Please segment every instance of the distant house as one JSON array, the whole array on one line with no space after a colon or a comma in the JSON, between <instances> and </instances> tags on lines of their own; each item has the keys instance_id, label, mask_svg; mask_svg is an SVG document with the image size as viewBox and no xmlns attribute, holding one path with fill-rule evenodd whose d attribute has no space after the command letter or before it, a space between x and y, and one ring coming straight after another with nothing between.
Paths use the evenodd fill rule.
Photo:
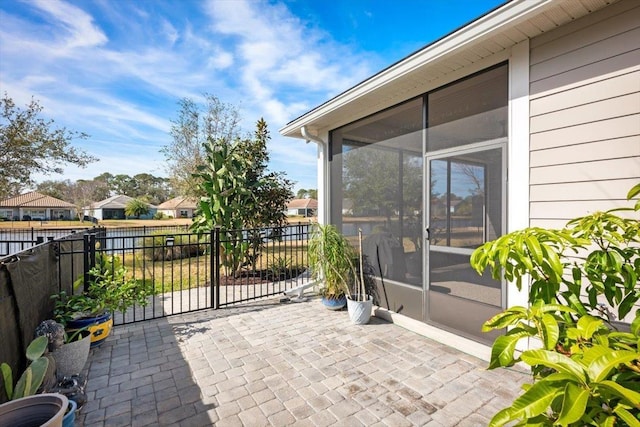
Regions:
<instances>
[{"instance_id":1,"label":"distant house","mask_svg":"<svg viewBox=\"0 0 640 427\"><path fill-rule=\"evenodd\" d=\"M177 197L164 202L157 207L157 211L162 214L176 218L193 218L197 205L197 201L195 198L181 197Z\"/></svg>"},{"instance_id":2,"label":"distant house","mask_svg":"<svg viewBox=\"0 0 640 427\"><path fill-rule=\"evenodd\" d=\"M100 201L92 203L91 205L83 207L83 212L85 216L89 216L99 220L116 219L127 219L125 212L126 205L134 198L124 195L116 195ZM149 204L149 214L140 216L140 219L152 219L157 210L156 206Z\"/></svg>"},{"instance_id":3,"label":"distant house","mask_svg":"<svg viewBox=\"0 0 640 427\"><path fill-rule=\"evenodd\" d=\"M74 219L76 215L76 209L73 204L53 197L36 192L29 192L24 194L0 201L0 219L11 220L43 220Z\"/></svg>"},{"instance_id":4,"label":"distant house","mask_svg":"<svg viewBox=\"0 0 640 427\"><path fill-rule=\"evenodd\" d=\"M317 210L318 204L317 200L308 198L309 199L294 199L290 201L287 205L287 215L291 216L296 215L300 215L306 217L315 216Z\"/></svg>"}]
</instances>

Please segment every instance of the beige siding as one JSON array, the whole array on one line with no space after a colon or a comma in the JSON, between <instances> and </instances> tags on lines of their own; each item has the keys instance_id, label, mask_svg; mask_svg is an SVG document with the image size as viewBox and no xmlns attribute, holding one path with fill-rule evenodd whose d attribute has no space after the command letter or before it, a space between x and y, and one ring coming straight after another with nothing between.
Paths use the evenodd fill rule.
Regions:
<instances>
[{"instance_id":1,"label":"beige siding","mask_svg":"<svg viewBox=\"0 0 640 427\"><path fill-rule=\"evenodd\" d=\"M561 224L568 219L595 211L630 205L625 199L627 191L640 180L640 2L633 0L623 0L599 12L531 40L530 69L530 134L530 216L532 225L544 226Z\"/></svg>"}]
</instances>

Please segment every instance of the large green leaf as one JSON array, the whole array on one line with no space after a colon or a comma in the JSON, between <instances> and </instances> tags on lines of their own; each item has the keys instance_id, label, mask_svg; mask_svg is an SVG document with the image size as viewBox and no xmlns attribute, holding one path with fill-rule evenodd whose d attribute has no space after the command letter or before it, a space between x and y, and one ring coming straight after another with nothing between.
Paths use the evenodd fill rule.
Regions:
<instances>
[{"instance_id":1,"label":"large green leaf","mask_svg":"<svg viewBox=\"0 0 640 427\"><path fill-rule=\"evenodd\" d=\"M2 373L3 377L5 390L8 398L12 400L13 392L13 377L11 368L8 364L3 362L0 366L0 369Z\"/></svg>"},{"instance_id":2,"label":"large green leaf","mask_svg":"<svg viewBox=\"0 0 640 427\"><path fill-rule=\"evenodd\" d=\"M611 370L624 363L625 363L640 359L640 355L636 352L624 350L616 350L603 354L591 361L588 366L588 374L592 381L599 382L607 378Z\"/></svg>"},{"instance_id":3,"label":"large green leaf","mask_svg":"<svg viewBox=\"0 0 640 427\"><path fill-rule=\"evenodd\" d=\"M640 427L640 420L630 412L626 409L619 405L614 409L614 413L616 414L631 427Z\"/></svg>"},{"instance_id":4,"label":"large green leaf","mask_svg":"<svg viewBox=\"0 0 640 427\"><path fill-rule=\"evenodd\" d=\"M494 316L490 319L485 322L482 327L482 331L485 332L490 331L496 329L500 329L516 324L520 320L527 319L526 310L524 307L516 306L508 309Z\"/></svg>"},{"instance_id":5,"label":"large green leaf","mask_svg":"<svg viewBox=\"0 0 640 427\"><path fill-rule=\"evenodd\" d=\"M488 427L500 427L515 419L512 415L512 410L509 406L509 408L504 408L494 415L490 422Z\"/></svg>"},{"instance_id":6,"label":"large green leaf","mask_svg":"<svg viewBox=\"0 0 640 427\"><path fill-rule=\"evenodd\" d=\"M575 378L576 381L586 385L586 376L584 368L577 362L562 354L547 350L537 349L539 350L527 350L521 355L521 359L526 363L533 366L536 365L542 365L556 370L562 372L570 374Z\"/></svg>"},{"instance_id":7,"label":"large green leaf","mask_svg":"<svg viewBox=\"0 0 640 427\"><path fill-rule=\"evenodd\" d=\"M45 352L48 345L48 338L45 336L39 336L30 343L26 351L26 355L29 360L34 361L41 357Z\"/></svg>"},{"instance_id":8,"label":"large green leaf","mask_svg":"<svg viewBox=\"0 0 640 427\"><path fill-rule=\"evenodd\" d=\"M581 332L581 336L585 339L590 340L596 330L600 329L603 325L603 321L600 319L592 316L586 315L580 318L577 323L577 329Z\"/></svg>"},{"instance_id":9,"label":"large green leaf","mask_svg":"<svg viewBox=\"0 0 640 427\"><path fill-rule=\"evenodd\" d=\"M501 336L496 339L492 347L491 360L488 369L493 369L499 367L511 366L516 362L513 356L517 342L522 338L530 335L528 332L520 328L513 329L506 335Z\"/></svg>"},{"instance_id":10,"label":"large green leaf","mask_svg":"<svg viewBox=\"0 0 640 427\"><path fill-rule=\"evenodd\" d=\"M561 411L557 421L561 426L566 426L579 420L584 414L589 397L589 391L578 386L574 383L569 382L566 385L564 392Z\"/></svg>"},{"instance_id":11,"label":"large green leaf","mask_svg":"<svg viewBox=\"0 0 640 427\"><path fill-rule=\"evenodd\" d=\"M558 394L562 393L562 388L547 382L542 381L533 384L528 390L514 401L511 407L511 414L512 419L525 418L532 418L546 411Z\"/></svg>"},{"instance_id":12,"label":"large green leaf","mask_svg":"<svg viewBox=\"0 0 640 427\"><path fill-rule=\"evenodd\" d=\"M542 317L540 323L540 329L544 344L545 348L548 350L552 350L557 344L560 332L559 326L554 316L546 312Z\"/></svg>"},{"instance_id":13,"label":"large green leaf","mask_svg":"<svg viewBox=\"0 0 640 427\"><path fill-rule=\"evenodd\" d=\"M636 409L640 409L640 393L629 389L613 381L609 380L605 380L596 384L596 388L604 388L613 393L625 401L630 405L636 408Z\"/></svg>"}]
</instances>

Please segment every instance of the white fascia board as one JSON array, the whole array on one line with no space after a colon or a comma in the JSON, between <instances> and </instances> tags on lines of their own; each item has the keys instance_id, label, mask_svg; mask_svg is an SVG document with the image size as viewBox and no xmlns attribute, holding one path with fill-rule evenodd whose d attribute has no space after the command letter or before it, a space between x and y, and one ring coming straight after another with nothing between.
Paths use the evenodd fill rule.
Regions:
<instances>
[{"instance_id":1,"label":"white fascia board","mask_svg":"<svg viewBox=\"0 0 640 427\"><path fill-rule=\"evenodd\" d=\"M488 38L493 34L515 25L538 14L553 2L553 0L514 0L509 3L487 15L458 30L454 33L428 46L396 64L378 73L367 80L351 88L320 106L281 128L279 133L286 135L298 132L300 127L304 125L309 125L319 118L355 100L376 90L384 85L428 64L432 64L446 56L468 47L474 43Z\"/></svg>"}]
</instances>

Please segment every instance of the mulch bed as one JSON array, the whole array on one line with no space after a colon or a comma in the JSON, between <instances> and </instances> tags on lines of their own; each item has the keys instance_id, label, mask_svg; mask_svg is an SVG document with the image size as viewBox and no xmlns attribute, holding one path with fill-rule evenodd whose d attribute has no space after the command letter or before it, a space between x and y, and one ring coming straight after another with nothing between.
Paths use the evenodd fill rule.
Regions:
<instances>
[{"instance_id":1,"label":"mulch bed","mask_svg":"<svg viewBox=\"0 0 640 427\"><path fill-rule=\"evenodd\" d=\"M275 275L272 270L267 270L243 271L238 277L230 276L220 276L220 286L251 285L267 283L294 278L301 274L305 270L296 268L282 271L279 275Z\"/></svg>"}]
</instances>

